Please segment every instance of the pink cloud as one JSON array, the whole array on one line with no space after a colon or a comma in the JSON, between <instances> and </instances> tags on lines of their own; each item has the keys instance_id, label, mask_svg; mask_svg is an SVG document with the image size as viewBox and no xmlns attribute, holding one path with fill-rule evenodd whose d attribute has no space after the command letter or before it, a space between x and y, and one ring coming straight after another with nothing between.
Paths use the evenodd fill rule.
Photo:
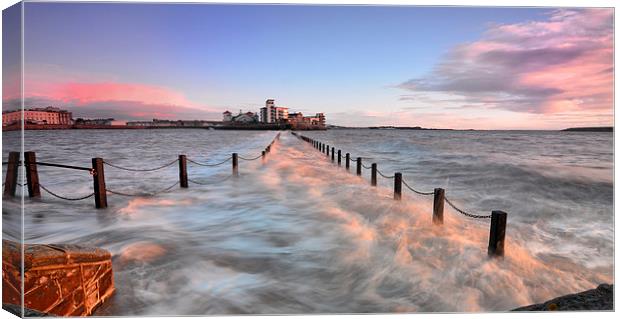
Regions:
<instances>
[{"instance_id":1,"label":"pink cloud","mask_svg":"<svg viewBox=\"0 0 620 319\"><path fill-rule=\"evenodd\" d=\"M49 98L65 102L72 102L78 105L106 101L127 101L140 102L146 104L158 104L184 106L189 107L196 106L191 102L182 94L167 88L143 84L127 83L101 82L103 83L65 83L59 85L45 95Z\"/></svg>"},{"instance_id":2,"label":"pink cloud","mask_svg":"<svg viewBox=\"0 0 620 319\"><path fill-rule=\"evenodd\" d=\"M52 105L62 107L73 111L75 117L111 117L122 120L141 119L147 120L155 118L166 119L220 119L219 111L190 100L180 91L166 87L141 83L130 83L119 81L114 75L104 74L90 74L77 71L70 71L54 65L50 65L31 63L26 66L24 81L24 103L26 107L38 107ZM19 90L7 90L3 98L3 109L15 109L21 106ZM93 82L93 78L100 79Z\"/></svg>"},{"instance_id":3,"label":"pink cloud","mask_svg":"<svg viewBox=\"0 0 620 319\"><path fill-rule=\"evenodd\" d=\"M558 10L551 12L546 20L491 26L480 40L454 47L444 59L425 77L410 80L398 86L418 94L447 94L462 99L461 104L468 107L476 105L481 109L499 109L525 113L552 114L567 112L610 113L613 103L613 9L588 9L584 10ZM403 99L415 100L409 95Z\"/></svg>"}]
</instances>

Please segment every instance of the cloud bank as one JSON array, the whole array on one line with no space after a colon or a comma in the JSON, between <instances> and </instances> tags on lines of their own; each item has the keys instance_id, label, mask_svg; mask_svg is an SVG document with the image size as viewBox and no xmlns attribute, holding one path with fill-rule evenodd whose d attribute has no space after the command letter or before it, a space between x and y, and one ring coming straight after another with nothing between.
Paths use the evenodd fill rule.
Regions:
<instances>
[{"instance_id":1,"label":"cloud bank","mask_svg":"<svg viewBox=\"0 0 620 319\"><path fill-rule=\"evenodd\" d=\"M93 117L114 118L118 120L149 120L154 118L165 119L220 119L220 112L190 100L179 91L166 87L140 83L129 83L117 80L113 76L98 74L87 74L65 70L56 66L36 64L31 64L26 67L24 82L24 104L26 108L53 106L65 108L73 112L75 117ZM3 111L21 108L21 100L18 90L6 90L3 99ZM19 80L19 76L15 75L15 79Z\"/></svg>"},{"instance_id":2,"label":"cloud bank","mask_svg":"<svg viewBox=\"0 0 620 319\"><path fill-rule=\"evenodd\" d=\"M538 114L557 114L569 112L585 112L589 114L603 112L610 114L613 107L613 9L590 9L586 10L558 10L551 12L544 21L532 21L521 23L491 25L480 40L459 45L450 50L428 75L403 82L398 87L413 92L400 98L417 101L441 95L440 102L446 102L453 107L497 109ZM446 95L451 97L446 101Z\"/></svg>"}]
</instances>

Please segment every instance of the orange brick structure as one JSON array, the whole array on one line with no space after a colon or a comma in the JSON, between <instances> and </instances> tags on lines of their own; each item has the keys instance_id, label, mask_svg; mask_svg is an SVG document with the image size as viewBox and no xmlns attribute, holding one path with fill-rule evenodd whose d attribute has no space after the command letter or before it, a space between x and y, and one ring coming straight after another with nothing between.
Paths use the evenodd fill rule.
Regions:
<instances>
[{"instance_id":1,"label":"orange brick structure","mask_svg":"<svg viewBox=\"0 0 620 319\"><path fill-rule=\"evenodd\" d=\"M90 248L73 245L24 245L24 307L59 316L82 316L91 315L96 307L100 305L114 293L114 286L111 257L108 251L97 248ZM14 242L3 240L2 268L3 272L3 303L20 305L21 258L20 245Z\"/></svg>"}]
</instances>

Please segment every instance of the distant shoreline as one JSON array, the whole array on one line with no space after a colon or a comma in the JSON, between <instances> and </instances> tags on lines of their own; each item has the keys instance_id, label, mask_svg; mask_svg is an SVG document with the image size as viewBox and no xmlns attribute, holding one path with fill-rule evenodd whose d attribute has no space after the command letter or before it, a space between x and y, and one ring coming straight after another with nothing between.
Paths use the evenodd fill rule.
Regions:
<instances>
[{"instance_id":1,"label":"distant shoreline","mask_svg":"<svg viewBox=\"0 0 620 319\"><path fill-rule=\"evenodd\" d=\"M203 129L226 130L285 130L292 128L288 125L280 125L276 124L272 125L237 125L215 126L138 126L116 125L55 125L27 124L24 130L59 130L94 129L111 129L115 130L122 129L134 130L153 129ZM358 129L381 130L409 130L432 131L538 131L561 132L613 132L614 128L610 126L602 127L578 127L556 130L510 129L504 130L498 129L494 130L474 129L426 128L418 126L411 127L409 126L380 126L358 127L350 127L330 125L322 129L315 128L297 129L292 129L297 131L312 130L340 130L349 129L353 130ZM13 125L9 126L3 126L2 131L17 131L21 130L21 125Z\"/></svg>"},{"instance_id":2,"label":"distant shoreline","mask_svg":"<svg viewBox=\"0 0 620 319\"><path fill-rule=\"evenodd\" d=\"M416 130L439 131L538 131L561 132L613 132L613 127L580 127L561 129L462 129L440 128L425 128L417 126L413 127L405 126L381 126L359 127L331 126L328 126L328 129L363 129L386 130Z\"/></svg>"},{"instance_id":3,"label":"distant shoreline","mask_svg":"<svg viewBox=\"0 0 620 319\"><path fill-rule=\"evenodd\" d=\"M613 127L576 127L574 128L569 128L561 130L562 131L575 132L613 132Z\"/></svg>"}]
</instances>

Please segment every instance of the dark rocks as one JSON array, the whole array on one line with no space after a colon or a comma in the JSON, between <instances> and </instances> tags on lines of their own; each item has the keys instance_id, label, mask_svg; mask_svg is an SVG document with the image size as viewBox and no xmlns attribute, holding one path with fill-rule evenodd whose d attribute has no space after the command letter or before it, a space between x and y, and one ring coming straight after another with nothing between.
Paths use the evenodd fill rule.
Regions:
<instances>
[{"instance_id":1,"label":"dark rocks","mask_svg":"<svg viewBox=\"0 0 620 319\"><path fill-rule=\"evenodd\" d=\"M7 311L19 317L41 317L49 316L45 313L41 312L27 308L24 308L24 312L23 316L22 315L22 311L21 306L12 304L4 303L3 302L2 308Z\"/></svg>"},{"instance_id":2,"label":"dark rocks","mask_svg":"<svg viewBox=\"0 0 620 319\"><path fill-rule=\"evenodd\" d=\"M574 294L567 295L556 298L543 303L526 306L515 309L512 311L561 311L608 310L610 311L614 309L613 300L613 284L601 284L595 289L590 290Z\"/></svg>"}]
</instances>

